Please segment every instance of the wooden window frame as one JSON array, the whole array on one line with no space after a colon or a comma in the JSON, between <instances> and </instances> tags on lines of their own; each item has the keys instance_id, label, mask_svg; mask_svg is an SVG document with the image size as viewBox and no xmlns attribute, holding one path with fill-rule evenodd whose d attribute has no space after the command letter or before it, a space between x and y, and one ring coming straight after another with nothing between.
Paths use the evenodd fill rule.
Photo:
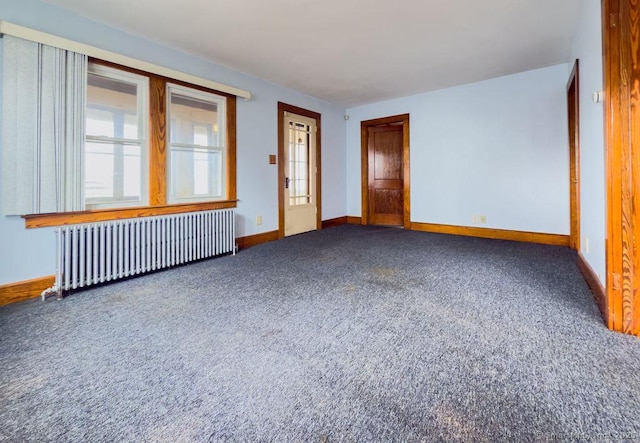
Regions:
<instances>
[{"instance_id":1,"label":"wooden window frame","mask_svg":"<svg viewBox=\"0 0 640 443\"><path fill-rule=\"evenodd\" d=\"M148 128L149 102L148 98L149 82L148 76L143 76L118 69L107 67L101 64L93 63L88 67L88 76L94 75L121 84L126 83L130 85L135 83L136 89L136 117L143 131L149 133ZM95 197L90 200L85 194L84 201L86 211L97 211L109 209L121 209L148 205L148 185L141 182L140 195L140 200L125 200L123 195L118 195L117 187L124 188L124 175L122 170L123 166L124 149L120 148L120 154L114 146L114 176L121 172L120 187L116 183L118 179L114 180L114 195L110 197ZM87 144L94 143L104 144L109 138L113 145L125 145L113 139L118 138L124 138L121 133L119 137L115 136L117 129L114 123L114 136L110 137L101 136L97 137L93 134L86 134L84 140L85 144L84 148L85 160L84 166L86 171ZM145 167L141 179L148 181L149 170L148 165L148 141L141 131L139 132L137 142L141 152L141 164ZM121 157L119 161L115 161L117 157ZM87 103L90 97L87 93ZM111 112L118 112L114 108ZM124 125L124 119L120 122Z\"/></svg>"},{"instance_id":2,"label":"wooden window frame","mask_svg":"<svg viewBox=\"0 0 640 443\"><path fill-rule=\"evenodd\" d=\"M167 154L169 158L169 167L167 171L166 183L168 187L167 204L204 203L202 202L217 201L222 199L226 199L226 179L227 171L225 166L221 172L224 180L220 194L215 196L210 193L204 195L199 195L195 194L195 189L191 196L187 197L179 197L171 194L172 180L178 180L172 175L171 160L171 154L175 148L175 144L179 144L178 141L171 142L171 135L168 135ZM173 121L171 98L173 94L180 97L188 97L193 100L202 101L213 104L226 116L226 101L217 94L208 93L198 90L194 91L193 88L186 88L173 82L169 82L166 86L168 95L167 122L170 132L171 130L170 121ZM205 149L208 153L217 152L221 153L222 160L226 166L227 150L226 143L226 128L220 128L220 132L223 136L224 140L216 146L211 145L207 146L191 145L191 154L194 155L197 149ZM217 115L217 123L221 123ZM213 134L213 122L211 130ZM195 178L192 174L191 179Z\"/></svg>"},{"instance_id":3,"label":"wooden window frame","mask_svg":"<svg viewBox=\"0 0 640 443\"><path fill-rule=\"evenodd\" d=\"M121 219L162 215L236 207L237 199L236 170L236 96L216 90L109 62L91 58L90 62L148 77L149 81L148 155L149 159L148 180L148 205L144 206L88 210L84 211L56 213L24 215L26 229ZM167 83L178 85L226 97L226 161L225 182L226 198L222 200L214 200L206 202L167 204L167 158L168 152L167 133Z\"/></svg>"}]
</instances>

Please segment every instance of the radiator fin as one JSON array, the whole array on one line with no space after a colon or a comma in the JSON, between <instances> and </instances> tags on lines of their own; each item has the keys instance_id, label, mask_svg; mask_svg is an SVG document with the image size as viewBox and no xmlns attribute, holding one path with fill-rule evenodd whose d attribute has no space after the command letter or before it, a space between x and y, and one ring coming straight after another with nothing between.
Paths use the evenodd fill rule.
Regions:
<instances>
[{"instance_id":1,"label":"radiator fin","mask_svg":"<svg viewBox=\"0 0 640 443\"><path fill-rule=\"evenodd\" d=\"M69 225L57 229L57 258L56 283L52 290L61 296L61 292L136 275L219 255L235 252L235 211L230 209L199 212L92 223Z\"/></svg>"}]
</instances>

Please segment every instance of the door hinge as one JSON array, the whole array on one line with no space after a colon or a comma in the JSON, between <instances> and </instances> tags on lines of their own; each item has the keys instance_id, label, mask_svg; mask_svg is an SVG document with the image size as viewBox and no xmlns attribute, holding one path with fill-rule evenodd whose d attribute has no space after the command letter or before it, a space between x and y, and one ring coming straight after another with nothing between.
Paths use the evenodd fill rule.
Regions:
<instances>
[{"instance_id":1,"label":"door hinge","mask_svg":"<svg viewBox=\"0 0 640 443\"><path fill-rule=\"evenodd\" d=\"M617 291L621 289L621 275L618 273L613 273L612 276L612 282L613 290Z\"/></svg>"},{"instance_id":2,"label":"door hinge","mask_svg":"<svg viewBox=\"0 0 640 443\"><path fill-rule=\"evenodd\" d=\"M612 29L613 28L617 27L618 23L618 13L610 13L609 18L609 25Z\"/></svg>"}]
</instances>

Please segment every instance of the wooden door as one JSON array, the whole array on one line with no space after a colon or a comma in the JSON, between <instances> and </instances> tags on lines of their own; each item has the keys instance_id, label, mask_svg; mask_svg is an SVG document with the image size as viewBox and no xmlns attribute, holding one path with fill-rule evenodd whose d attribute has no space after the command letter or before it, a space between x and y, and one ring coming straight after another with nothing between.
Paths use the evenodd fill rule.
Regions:
<instances>
[{"instance_id":1,"label":"wooden door","mask_svg":"<svg viewBox=\"0 0 640 443\"><path fill-rule=\"evenodd\" d=\"M316 161L316 133L317 129L315 119L284 111L284 142L285 146L284 153L285 175L284 200L284 235L288 236L310 231L317 229L316 178L317 174Z\"/></svg>"},{"instance_id":2,"label":"wooden door","mask_svg":"<svg viewBox=\"0 0 640 443\"><path fill-rule=\"evenodd\" d=\"M368 193L369 223L379 225L403 226L404 199L403 194L404 189L403 158L403 126L398 124L368 127Z\"/></svg>"}]
</instances>

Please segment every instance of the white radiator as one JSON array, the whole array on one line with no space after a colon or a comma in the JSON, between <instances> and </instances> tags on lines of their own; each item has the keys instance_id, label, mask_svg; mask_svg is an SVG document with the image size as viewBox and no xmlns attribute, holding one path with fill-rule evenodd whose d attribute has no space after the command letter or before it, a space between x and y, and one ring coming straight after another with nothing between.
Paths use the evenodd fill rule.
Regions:
<instances>
[{"instance_id":1,"label":"white radiator","mask_svg":"<svg viewBox=\"0 0 640 443\"><path fill-rule=\"evenodd\" d=\"M62 292L95 284L107 282L222 254L235 253L235 209L223 209L188 213L63 226L56 229L57 243L57 261L55 283L53 287L43 291L42 298L54 293L61 299Z\"/></svg>"}]
</instances>

